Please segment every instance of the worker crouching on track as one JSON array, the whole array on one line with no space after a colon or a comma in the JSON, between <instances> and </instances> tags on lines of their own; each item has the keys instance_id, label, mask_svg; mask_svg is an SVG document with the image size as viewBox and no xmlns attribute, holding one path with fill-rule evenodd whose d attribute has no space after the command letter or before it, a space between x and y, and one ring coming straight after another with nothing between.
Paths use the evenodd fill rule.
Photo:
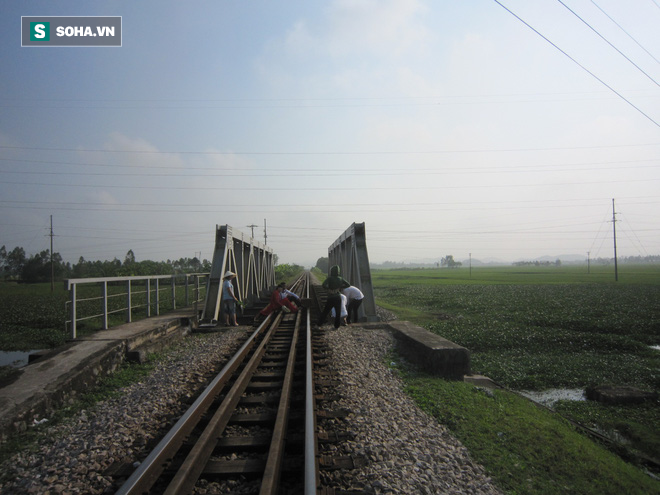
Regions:
<instances>
[{"instance_id":1,"label":"worker crouching on track","mask_svg":"<svg viewBox=\"0 0 660 495\"><path fill-rule=\"evenodd\" d=\"M361 304L364 298L364 294L355 286L351 286L343 290L343 294L346 296L348 301L347 306L347 324L358 322L358 311Z\"/></svg>"},{"instance_id":2,"label":"worker crouching on track","mask_svg":"<svg viewBox=\"0 0 660 495\"><path fill-rule=\"evenodd\" d=\"M340 319L342 327L348 325L347 320L348 313L347 308L347 298L344 294L340 294L341 300L341 310L340 315L341 317ZM334 318L336 317L336 312L334 306L331 309L331 317Z\"/></svg>"},{"instance_id":3,"label":"worker crouching on track","mask_svg":"<svg viewBox=\"0 0 660 495\"><path fill-rule=\"evenodd\" d=\"M267 306L258 313L255 319L255 323L257 323L278 309L282 308L282 311L295 313L299 310L288 298L285 293L286 287L286 283L282 282L276 288L271 295L268 307Z\"/></svg>"},{"instance_id":4,"label":"worker crouching on track","mask_svg":"<svg viewBox=\"0 0 660 495\"><path fill-rule=\"evenodd\" d=\"M342 300L340 290L350 287L350 284L340 276L340 267L337 265L331 267L330 274L323 283L322 287L328 291L328 297L323 311L319 320L318 325L321 326L325 321L332 308L335 308L334 328L337 329L341 326L341 308Z\"/></svg>"},{"instance_id":5,"label":"worker crouching on track","mask_svg":"<svg viewBox=\"0 0 660 495\"><path fill-rule=\"evenodd\" d=\"M296 294L290 290L286 288L286 285L284 285L284 288L281 294L282 298L287 298L288 300L293 302L299 308L303 306L301 298Z\"/></svg>"}]
</instances>

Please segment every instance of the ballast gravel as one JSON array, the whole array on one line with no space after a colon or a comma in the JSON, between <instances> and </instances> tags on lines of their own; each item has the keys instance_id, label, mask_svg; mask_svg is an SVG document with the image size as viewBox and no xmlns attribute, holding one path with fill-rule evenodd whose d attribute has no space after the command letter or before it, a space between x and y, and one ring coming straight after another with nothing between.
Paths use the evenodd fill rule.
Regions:
<instances>
[{"instance_id":1,"label":"ballast gravel","mask_svg":"<svg viewBox=\"0 0 660 495\"><path fill-rule=\"evenodd\" d=\"M466 448L433 418L421 411L403 391L402 382L388 366L385 359L395 345L392 331L372 328L366 329L355 325L327 331L329 345L333 354L333 364L339 376L338 392L342 397L336 405L351 411L347 419L353 438L341 447L345 454L364 458L368 461L365 467L346 473L338 472L331 481L343 490L356 489L378 494L495 494L500 493L480 466L473 462Z\"/></svg>"},{"instance_id":2,"label":"ballast gravel","mask_svg":"<svg viewBox=\"0 0 660 495\"><path fill-rule=\"evenodd\" d=\"M202 389L213 371L215 363L227 361L237 348L239 340L247 334L247 327L236 327L212 334L202 334L186 339L168 352L166 357L146 379L123 389L121 396L100 402L93 409L84 411L47 431L48 440L41 441L35 451L25 451L17 454L0 465L0 494L36 494L43 495L94 494L114 493L113 481L106 473L112 466L132 464L148 454L147 445L160 438L187 408L196 391Z\"/></svg>"},{"instance_id":3,"label":"ballast gravel","mask_svg":"<svg viewBox=\"0 0 660 495\"><path fill-rule=\"evenodd\" d=\"M400 380L385 364L385 359L395 343L391 331L354 325L326 332L335 368L341 380L338 390L341 397L338 405L351 411L344 426L352 432L352 438L335 447L347 455L359 456L367 462L362 468L324 473L324 480L337 488L377 494L500 494L485 474L483 468L472 461L467 451L442 425L418 409L409 397L404 394ZM130 464L145 457L151 444L184 412L191 397L208 379L213 362L226 361L249 329L240 327L190 338L169 352L167 357L148 378L125 389L119 397L106 400L47 430L47 440L42 440L36 448L19 452L0 465L0 493L52 495L114 493L113 479L107 474L115 466Z\"/></svg>"}]
</instances>

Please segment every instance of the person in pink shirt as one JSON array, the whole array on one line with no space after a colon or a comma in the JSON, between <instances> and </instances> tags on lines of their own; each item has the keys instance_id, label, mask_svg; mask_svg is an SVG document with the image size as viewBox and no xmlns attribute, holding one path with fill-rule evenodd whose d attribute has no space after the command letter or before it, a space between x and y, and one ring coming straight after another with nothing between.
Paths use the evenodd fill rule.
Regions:
<instances>
[{"instance_id":1,"label":"person in pink shirt","mask_svg":"<svg viewBox=\"0 0 660 495\"><path fill-rule=\"evenodd\" d=\"M287 308L291 313L296 313L298 309L284 294L286 283L281 282L272 293L270 298L269 305L262 309L257 316L256 321L260 321L264 317L266 317L275 311L281 308Z\"/></svg>"}]
</instances>

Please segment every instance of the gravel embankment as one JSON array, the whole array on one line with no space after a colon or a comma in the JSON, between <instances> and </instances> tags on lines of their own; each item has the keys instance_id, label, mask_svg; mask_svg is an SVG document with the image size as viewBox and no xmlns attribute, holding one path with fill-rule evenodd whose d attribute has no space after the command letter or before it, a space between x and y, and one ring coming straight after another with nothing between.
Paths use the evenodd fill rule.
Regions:
<instances>
[{"instance_id":1,"label":"gravel embankment","mask_svg":"<svg viewBox=\"0 0 660 495\"><path fill-rule=\"evenodd\" d=\"M359 489L372 493L421 494L442 493L490 494L499 493L478 465L472 462L466 449L432 418L420 411L402 391L400 381L383 361L393 345L393 337L389 331L352 326L328 331L327 335L333 354L334 364L342 380L339 391L343 399L337 405L353 411L347 419L348 429L355 434L353 439L337 446L346 455L364 456L369 461L363 469L326 475L335 487ZM186 409L179 403L205 380L210 370L209 362L226 360L245 328L238 328L187 340L185 344L174 350L149 378L128 388L120 398L105 401L49 431L50 441L41 442L35 452L22 452L0 465L4 481L0 486L1 494L91 494L112 493L111 480L102 475L111 465L145 457L144 445L162 433L162 429Z\"/></svg>"},{"instance_id":2,"label":"gravel embankment","mask_svg":"<svg viewBox=\"0 0 660 495\"><path fill-rule=\"evenodd\" d=\"M499 492L484 473L483 468L472 461L466 449L437 421L418 409L411 399L402 390L401 381L386 364L386 357L394 345L391 331L362 328L351 326L328 332L328 340L333 352L333 364L339 373L341 384L338 391L343 399L336 404L353 412L348 418L349 428L355 437L340 447L346 455L365 456L369 461L366 467L351 472L349 477L339 473L332 475L334 482L343 489L359 489L376 493L417 494L494 494Z\"/></svg>"},{"instance_id":3,"label":"gravel embankment","mask_svg":"<svg viewBox=\"0 0 660 495\"><path fill-rule=\"evenodd\" d=\"M184 412L187 407L181 404L206 382L214 362L226 362L233 352L240 336L247 334L245 326L216 333L188 339L169 354L148 379L127 387L121 397L101 402L92 410L82 412L64 423L48 430L50 441L41 442L36 452L22 452L0 465L1 478L12 480L0 483L0 494L84 494L89 495L115 492L111 488L112 481L102 474L115 463L130 462L146 455L144 448L149 441L159 437L165 427Z\"/></svg>"}]
</instances>

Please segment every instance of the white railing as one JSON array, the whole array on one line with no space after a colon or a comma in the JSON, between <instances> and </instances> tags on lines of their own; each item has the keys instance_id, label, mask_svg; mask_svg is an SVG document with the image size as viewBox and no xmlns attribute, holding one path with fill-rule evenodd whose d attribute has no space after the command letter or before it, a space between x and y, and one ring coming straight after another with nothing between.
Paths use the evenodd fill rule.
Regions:
<instances>
[{"instance_id":1,"label":"white railing","mask_svg":"<svg viewBox=\"0 0 660 495\"><path fill-rule=\"evenodd\" d=\"M70 295L67 302L69 318L66 322L72 339L76 339L78 322L100 318L102 329L108 329L109 316L119 313L125 313L124 321L130 323L133 319L133 310L144 308L144 318L160 314L161 306L169 301L168 309L177 309L177 295L184 307L204 301L209 273L195 273L193 274L184 274L149 276L138 276L70 279L65 282ZM177 289L183 289L183 294L177 294Z\"/></svg>"}]
</instances>

